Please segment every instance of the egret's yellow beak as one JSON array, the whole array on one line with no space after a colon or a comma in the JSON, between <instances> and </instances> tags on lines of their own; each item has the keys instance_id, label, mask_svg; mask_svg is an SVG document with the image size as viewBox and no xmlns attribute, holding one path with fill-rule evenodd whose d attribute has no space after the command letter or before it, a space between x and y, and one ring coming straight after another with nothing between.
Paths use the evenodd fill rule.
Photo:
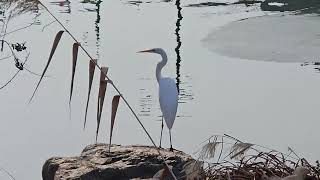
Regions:
<instances>
[{"instance_id":1,"label":"egret's yellow beak","mask_svg":"<svg viewBox=\"0 0 320 180\"><path fill-rule=\"evenodd\" d=\"M142 53L153 52L153 49L150 49L146 50L139 51L136 53Z\"/></svg>"}]
</instances>

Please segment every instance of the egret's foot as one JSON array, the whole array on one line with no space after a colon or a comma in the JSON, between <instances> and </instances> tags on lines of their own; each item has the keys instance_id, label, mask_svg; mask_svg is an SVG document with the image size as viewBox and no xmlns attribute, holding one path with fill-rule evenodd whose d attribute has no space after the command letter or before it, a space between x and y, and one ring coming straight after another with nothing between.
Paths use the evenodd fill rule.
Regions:
<instances>
[{"instance_id":1,"label":"egret's foot","mask_svg":"<svg viewBox=\"0 0 320 180\"><path fill-rule=\"evenodd\" d=\"M172 152L174 151L174 150L171 146L169 150Z\"/></svg>"}]
</instances>

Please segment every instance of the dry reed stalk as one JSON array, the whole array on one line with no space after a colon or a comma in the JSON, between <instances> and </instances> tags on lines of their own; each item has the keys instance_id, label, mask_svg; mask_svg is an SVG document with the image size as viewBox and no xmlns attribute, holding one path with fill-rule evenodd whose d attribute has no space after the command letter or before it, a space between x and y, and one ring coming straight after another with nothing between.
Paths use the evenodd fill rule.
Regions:
<instances>
[{"instance_id":1,"label":"dry reed stalk","mask_svg":"<svg viewBox=\"0 0 320 180\"><path fill-rule=\"evenodd\" d=\"M242 180L266 180L272 178L280 178L287 177L293 174L296 168L300 166L307 168L309 172L305 179L320 180L320 165L319 161L316 161L316 165L311 165L307 160L298 158L297 154L293 153L296 157L289 155L267 148L261 148L262 146L241 141L228 135L224 135L223 138L227 138L230 142L225 141L218 144L214 144L214 148L220 148L224 143L224 147L230 147L228 153L227 151L229 161L225 158L216 162L212 163L213 156L206 156L200 153L206 154L208 148L205 144L203 147L204 151L198 151L200 152L199 156L203 158L200 162L204 163L204 167L205 175L202 179L219 179ZM242 154L240 159L234 159L235 154ZM210 137L207 146L213 146ZM214 142L218 142L216 137ZM235 140L235 144L231 142ZM223 150L226 151L227 148Z\"/></svg>"}]
</instances>

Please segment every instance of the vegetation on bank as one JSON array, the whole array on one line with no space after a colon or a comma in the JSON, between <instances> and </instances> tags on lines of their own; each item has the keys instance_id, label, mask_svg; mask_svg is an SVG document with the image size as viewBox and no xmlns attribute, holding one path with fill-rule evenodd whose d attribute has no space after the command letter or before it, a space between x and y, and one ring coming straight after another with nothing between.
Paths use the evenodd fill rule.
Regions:
<instances>
[{"instance_id":1,"label":"vegetation on bank","mask_svg":"<svg viewBox=\"0 0 320 180\"><path fill-rule=\"evenodd\" d=\"M303 180L305 179L316 180L320 179L320 164L318 160L314 162L310 162L306 159L299 156L292 148L288 147L288 153L283 153L267 147L242 141L226 134L224 135L216 135L211 137L203 143L202 147L195 153L198 158L197 161L191 162L185 167L190 177L200 177L200 179L220 179L235 180L233 179L242 180L263 180L261 179L270 180Z\"/></svg>"}]
</instances>

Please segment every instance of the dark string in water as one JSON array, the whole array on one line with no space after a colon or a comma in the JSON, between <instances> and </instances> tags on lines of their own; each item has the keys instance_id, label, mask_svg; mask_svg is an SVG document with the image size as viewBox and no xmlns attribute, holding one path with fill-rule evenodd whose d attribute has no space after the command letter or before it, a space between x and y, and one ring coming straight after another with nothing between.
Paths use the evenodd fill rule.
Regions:
<instances>
[{"instance_id":1,"label":"dark string in water","mask_svg":"<svg viewBox=\"0 0 320 180\"><path fill-rule=\"evenodd\" d=\"M100 55L99 51L100 45L100 28L99 26L101 18L100 13L100 5L102 1L100 0L98 0L96 3L97 11L96 9L97 15L95 22L95 26L96 38L96 44L97 52L96 50L97 59L99 59L99 55Z\"/></svg>"},{"instance_id":2,"label":"dark string in water","mask_svg":"<svg viewBox=\"0 0 320 180\"><path fill-rule=\"evenodd\" d=\"M181 61L180 48L182 44L180 34L181 20L183 19L181 11L182 9L180 5L180 0L176 0L176 2L175 4L177 8L178 13L177 14L176 28L175 30L177 45L175 49L176 54L177 58L176 65L176 84L178 91L179 92L180 92L180 88L179 87L181 81L180 80L180 71Z\"/></svg>"}]
</instances>

